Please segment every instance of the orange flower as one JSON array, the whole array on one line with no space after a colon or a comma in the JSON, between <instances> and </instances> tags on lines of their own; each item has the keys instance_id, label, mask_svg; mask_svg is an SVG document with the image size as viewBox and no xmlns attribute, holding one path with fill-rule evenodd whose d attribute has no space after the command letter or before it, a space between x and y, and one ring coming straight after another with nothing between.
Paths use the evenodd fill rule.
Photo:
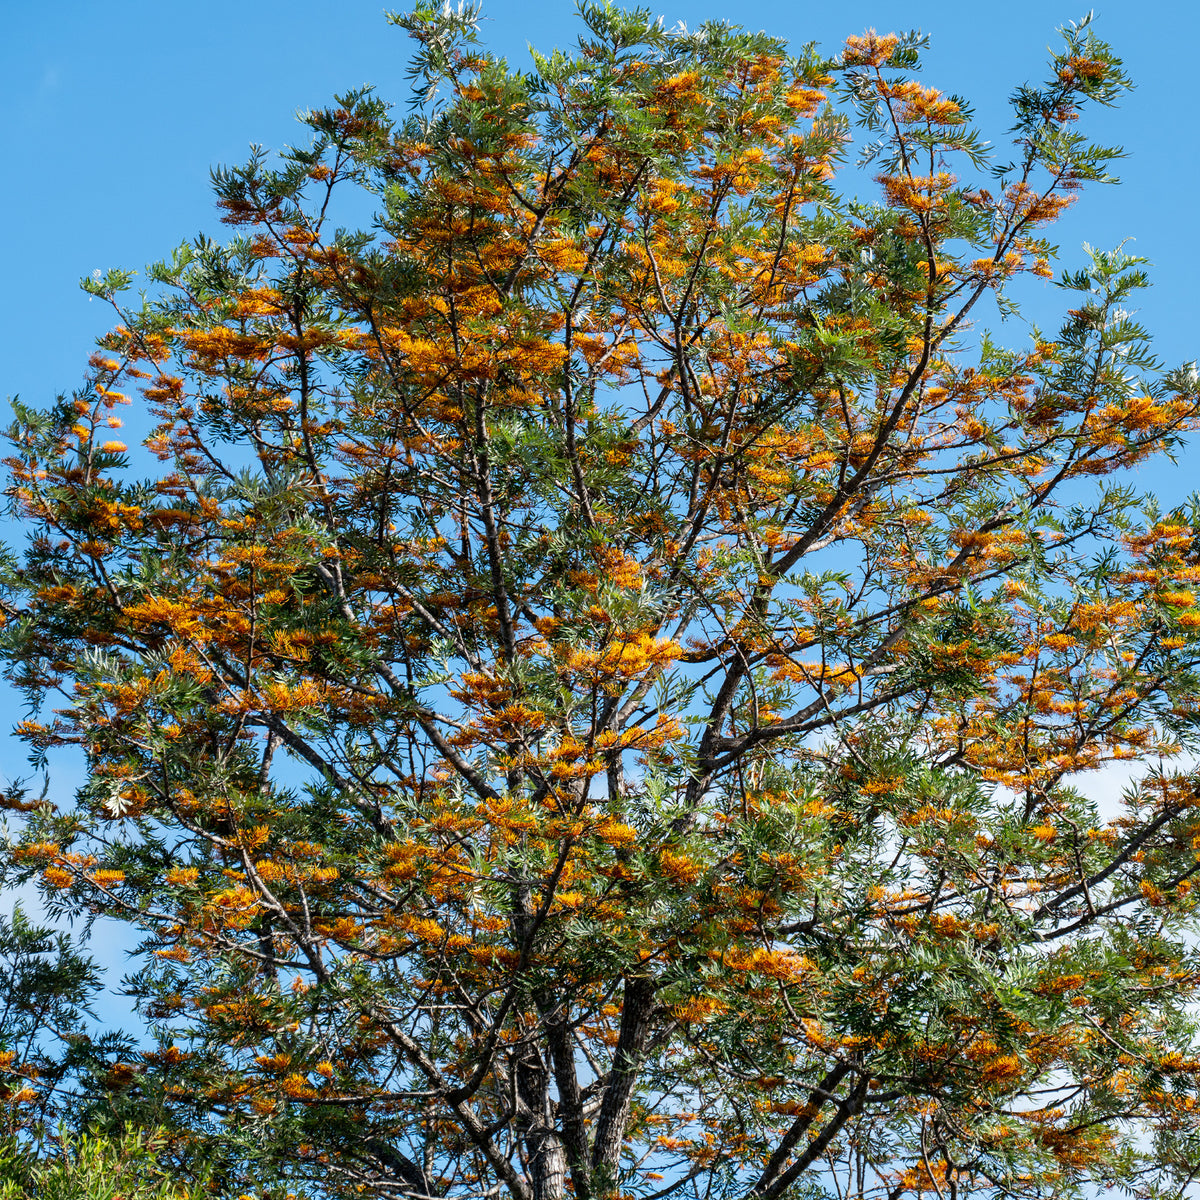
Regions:
<instances>
[{"instance_id":1,"label":"orange flower","mask_svg":"<svg viewBox=\"0 0 1200 1200\"><path fill-rule=\"evenodd\" d=\"M45 881L52 886L59 889L66 889L71 887L76 883L76 878L73 873L59 866L48 866L43 872L42 876Z\"/></svg>"}]
</instances>

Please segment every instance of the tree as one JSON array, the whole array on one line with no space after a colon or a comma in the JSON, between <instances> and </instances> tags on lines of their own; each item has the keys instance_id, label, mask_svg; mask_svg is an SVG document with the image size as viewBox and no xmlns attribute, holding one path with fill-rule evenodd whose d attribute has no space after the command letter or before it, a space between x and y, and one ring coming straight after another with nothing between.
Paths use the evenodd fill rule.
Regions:
<instances>
[{"instance_id":1,"label":"tree","mask_svg":"<svg viewBox=\"0 0 1200 1200\"><path fill-rule=\"evenodd\" d=\"M6 1124L0 1134L0 1200L20 1200L33 1195L45 1200L189 1200L204 1194L193 1163L182 1180L176 1163L158 1159L170 1143L160 1136L132 1130L112 1139L92 1130L75 1137L51 1130L58 1119L79 1112L90 1103L85 1090L104 1074L110 1062L132 1055L131 1042L117 1030L100 1030L91 1003L104 984L101 970L64 931L33 924L18 903L10 919L0 916L0 1109ZM10 794L8 803L20 806L21 796Z\"/></svg>"},{"instance_id":2,"label":"tree","mask_svg":"<svg viewBox=\"0 0 1200 1200\"><path fill-rule=\"evenodd\" d=\"M0 1200L24 1200L31 1195L44 1200L189 1200L202 1194L177 1187L156 1160L156 1141L138 1134L130 1134L116 1142L100 1137L85 1134L76 1139L60 1138L51 1157L39 1159L18 1146L0 1148Z\"/></svg>"},{"instance_id":3,"label":"tree","mask_svg":"<svg viewBox=\"0 0 1200 1200\"><path fill-rule=\"evenodd\" d=\"M579 47L518 74L477 44L473 12L423 7L393 20L415 38L413 111L399 121L368 91L306 116L312 145L214 176L231 242L196 239L150 270L151 292L130 303L127 272L84 283L118 310L82 389L43 411L17 405L9 466L29 545L5 569L8 675L36 710L20 729L35 751L79 746L89 774L73 805L33 807L9 856L9 878L35 878L67 908L125 919L144 933L145 965L129 980L158 1048L96 1077L112 1120L166 1126L179 1155L240 1130L228 1171L298 1181L328 1196L703 1197L1067 1195L1101 1184L1179 1196L1199 1163L1193 888L1200 834L1195 783L1180 755L1197 745L1196 516L1135 495L1124 469L1179 446L1200 417L1195 371L1163 369L1129 307L1146 273L1125 251L1097 252L1058 280L1070 306L1061 333L1006 350L971 321L1015 312L1013 289L1056 257L1042 230L1120 155L1077 131L1082 108L1114 103L1129 81L1087 22L1067 27L1046 83L1015 91L1012 162L989 163L966 103L918 82L919 36L855 36L833 60L721 23L668 31L639 13L584 3ZM1144 764L1116 813L1101 812L1088 783L1114 759ZM850 200L834 184L860 130L879 199ZM133 390L155 421L139 458L109 436ZM334 227L366 197L379 215L363 233Z\"/></svg>"},{"instance_id":4,"label":"tree","mask_svg":"<svg viewBox=\"0 0 1200 1200\"><path fill-rule=\"evenodd\" d=\"M94 960L81 953L68 934L32 923L18 903L10 919L0 915L0 1091L0 1106L8 1120L1 1134L14 1141L34 1133L59 1116L58 1099L82 1072L87 1074L95 1063L124 1048L120 1036L110 1032L94 1042L87 1029L96 1019L91 1006L94 995L102 986L102 973Z\"/></svg>"}]
</instances>

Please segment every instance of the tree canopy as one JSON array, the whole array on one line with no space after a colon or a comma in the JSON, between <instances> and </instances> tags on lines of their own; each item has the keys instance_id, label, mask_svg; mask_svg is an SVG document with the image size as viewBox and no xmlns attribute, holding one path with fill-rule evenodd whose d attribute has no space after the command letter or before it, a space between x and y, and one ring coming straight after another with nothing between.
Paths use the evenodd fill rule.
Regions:
<instances>
[{"instance_id":1,"label":"tree canopy","mask_svg":"<svg viewBox=\"0 0 1200 1200\"><path fill-rule=\"evenodd\" d=\"M1098 1185L1177 1197L1200 1164L1195 883L1200 823L1194 774L1200 634L1195 516L1136 493L1126 469L1177 448L1200 421L1196 372L1161 365L1133 311L1145 264L1122 249L1092 252L1059 275L1065 322L1055 335L1018 320L1021 281L1055 276L1046 226L1120 155L1079 131L1081 113L1116 102L1130 81L1087 21L1067 27L1044 83L1015 90L1010 145L998 156L975 128L968 103L919 81L919 35L853 36L833 58L722 22L668 30L644 12L582 3L580 43L518 72L478 43L474 10L423 6L392 19L415 41L407 115L362 90L304 116L309 144L214 174L231 241L192 240L154 267L139 300L125 271L84 282L117 310L81 388L44 409L15 403L8 490L29 537L2 564L6 674L32 706L20 730L41 767L54 747L78 747L87 779L70 802L11 790L7 880L37 880L52 911L125 920L145 939L129 988L153 1045L90 1058L7 1095L10 1120L162 1129L164 1161L209 1163L212 1186L401 1198L547 1200L1086 1195ZM1143 764L1119 806L1097 804L1094 773L1120 759ZM131 402L142 448L112 440ZM1001 317L1019 345L1002 346L981 324Z\"/></svg>"}]
</instances>

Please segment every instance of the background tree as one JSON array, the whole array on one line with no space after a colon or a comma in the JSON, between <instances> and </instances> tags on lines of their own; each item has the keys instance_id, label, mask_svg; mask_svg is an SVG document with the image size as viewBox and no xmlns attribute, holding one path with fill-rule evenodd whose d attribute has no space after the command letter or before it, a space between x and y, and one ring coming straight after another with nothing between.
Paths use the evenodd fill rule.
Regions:
<instances>
[{"instance_id":1,"label":"background tree","mask_svg":"<svg viewBox=\"0 0 1200 1200\"><path fill-rule=\"evenodd\" d=\"M178 1185L155 1156L163 1140L131 1133L116 1141L91 1134L73 1138L61 1137L53 1144L53 1154L40 1158L18 1143L0 1148L0 1200L24 1200L32 1195L44 1200L190 1200L203 1194L200 1190Z\"/></svg>"},{"instance_id":2,"label":"background tree","mask_svg":"<svg viewBox=\"0 0 1200 1200\"><path fill-rule=\"evenodd\" d=\"M32 923L18 903L10 918L0 915L0 1050L0 1109L7 1120L2 1135L14 1140L35 1134L53 1124L64 1111L63 1091L70 1091L80 1075L125 1047L120 1035L113 1032L92 1037L96 1020L91 1002L102 986L102 971L66 933Z\"/></svg>"},{"instance_id":3,"label":"background tree","mask_svg":"<svg viewBox=\"0 0 1200 1200\"><path fill-rule=\"evenodd\" d=\"M415 39L413 114L399 123L367 92L307 116L313 144L215 177L232 242L195 241L150 270L154 291L130 306L125 272L85 283L119 311L83 389L44 411L18 406L9 467L30 542L5 571L8 672L39 712L21 728L36 750L77 744L89 769L74 806L28 812L8 868L81 911L119 916L145 932L146 965L130 982L158 1045L135 1061L111 1063L85 1116L166 1125L176 1156L225 1138L226 1177L304 1179L319 1194L433 1197L689 1196L1071 1194L1098 1183L1178 1196L1199 1163L1192 892L1200 833L1193 780L1163 763L1194 743L1197 642L1192 514L1160 512L1113 474L1178 445L1200 412L1194 371L1163 371L1129 308L1143 264L1119 249L1061 277L1071 305L1061 333L1006 350L969 325L1024 275L1048 276L1054 251L1040 230L1117 156L1076 131L1082 106L1113 103L1129 81L1086 23L1069 27L1046 84L1016 91L1013 159L970 184L986 157L965 102L917 82L919 37L865 34L832 60L723 24L665 31L644 14L585 4L580 46L518 75L477 46L473 12L422 8L395 20ZM143 443L161 465L139 482L124 444L108 439L133 388L158 422ZM1083 774L1115 759L1147 762L1116 814L1100 813ZM848 200L833 184L858 128L882 192L878 202ZM365 233L336 227L367 195L380 211Z\"/></svg>"},{"instance_id":4,"label":"background tree","mask_svg":"<svg viewBox=\"0 0 1200 1200\"><path fill-rule=\"evenodd\" d=\"M93 959L81 952L76 938L30 921L18 903L10 919L0 915L0 1108L6 1122L0 1137L0 1200L22 1200L33 1195L45 1200L185 1200L201 1191L177 1183L173 1164L157 1162L157 1151L167 1145L164 1139L133 1132L115 1140L89 1133L77 1138L51 1132L60 1118L78 1112L87 1101L81 1090L92 1084L107 1062L130 1054L129 1040L115 1030L101 1031L91 1002L102 986L102 972ZM20 808L24 798L12 795L9 804Z\"/></svg>"}]
</instances>

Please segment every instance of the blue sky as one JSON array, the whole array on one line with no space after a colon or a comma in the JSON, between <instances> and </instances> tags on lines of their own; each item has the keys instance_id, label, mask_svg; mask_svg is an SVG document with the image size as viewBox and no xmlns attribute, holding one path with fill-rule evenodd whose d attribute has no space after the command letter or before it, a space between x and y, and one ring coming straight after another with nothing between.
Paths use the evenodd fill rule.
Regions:
<instances>
[{"instance_id":1,"label":"blue sky","mask_svg":"<svg viewBox=\"0 0 1200 1200\"><path fill-rule=\"evenodd\" d=\"M379 0L209 0L189 4L160 0L58 0L26 2L5 5L6 37L0 47L0 149L7 179L0 192L3 285L0 289L0 399L17 392L28 402L44 402L79 382L93 339L107 327L107 310L78 291L77 280L97 268L140 268L196 232L223 235L209 196L209 167L243 161L252 142L276 148L303 134L293 114L354 86L372 82L383 97L403 103L407 41L385 22ZM1082 241L1106 247L1133 236L1132 250L1152 260L1155 285L1142 302L1141 317L1156 335L1160 355L1172 365L1199 355L1196 237L1200 150L1195 117L1200 5L1174 0L1112 0L1098 9L1097 31L1121 52L1138 86L1119 111L1093 114L1085 126L1097 139L1126 145L1122 186L1090 191L1056 228L1065 264L1078 265ZM933 36L924 78L974 101L984 134L999 143L1009 122L1004 99L1015 84L1040 78L1056 26L1084 14L1084 6L1055 0L997 0L985 5L937 0L845 0L833 6L771 0L659 0L651 7L669 22L724 18L833 51L848 34L918 28ZM487 0L483 36L515 65L526 66L528 42L544 50L573 41L577 28L573 0ZM20 773L24 751L4 735L21 714L10 694L0 690L0 781ZM1175 469L1152 468L1138 481L1177 498L1196 486L1186 460ZM1058 302L1052 287L1043 285L1032 306L1048 314ZM69 789L69 770L57 783Z\"/></svg>"}]
</instances>

